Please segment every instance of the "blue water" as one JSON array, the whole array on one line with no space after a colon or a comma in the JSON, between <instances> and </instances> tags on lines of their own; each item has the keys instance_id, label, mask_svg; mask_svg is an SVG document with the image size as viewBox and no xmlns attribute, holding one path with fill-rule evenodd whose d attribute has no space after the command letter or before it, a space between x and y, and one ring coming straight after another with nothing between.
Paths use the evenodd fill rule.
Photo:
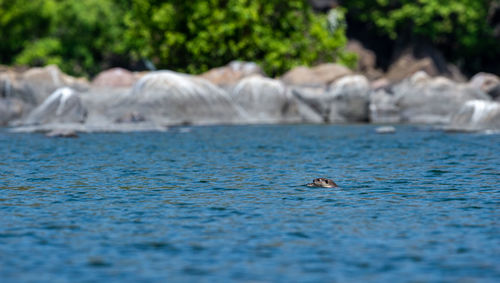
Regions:
<instances>
[{"instance_id":1,"label":"blue water","mask_svg":"<svg viewBox=\"0 0 500 283\"><path fill-rule=\"evenodd\" d=\"M452 134L401 125L393 135L376 135L373 126L251 126L174 128L164 133L82 134L76 139L56 139L37 134L15 134L0 130L0 277L2 282L221 282L233 281L254 282L416 282L420 281L451 282L494 282L500 280L500 135ZM302 185L317 177L332 177L341 189L311 188Z\"/></svg>"}]
</instances>

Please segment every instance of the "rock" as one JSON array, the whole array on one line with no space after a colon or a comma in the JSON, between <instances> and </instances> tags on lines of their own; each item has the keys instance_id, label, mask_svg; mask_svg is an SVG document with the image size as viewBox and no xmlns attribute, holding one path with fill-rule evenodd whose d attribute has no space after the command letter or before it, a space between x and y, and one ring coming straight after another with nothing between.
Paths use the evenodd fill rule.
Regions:
<instances>
[{"instance_id":1,"label":"rock","mask_svg":"<svg viewBox=\"0 0 500 283\"><path fill-rule=\"evenodd\" d=\"M87 109L87 116L85 122L86 126L89 126L101 129L101 128L105 128L112 124L135 123L136 121L132 122L133 116L139 117L139 116L143 117L140 113L129 108L130 106L126 100L130 99L132 88L115 87L111 88L107 87L92 87L85 92L81 93L80 98L85 109Z\"/></svg>"},{"instance_id":2,"label":"rock","mask_svg":"<svg viewBox=\"0 0 500 283\"><path fill-rule=\"evenodd\" d=\"M496 100L496 101L500 101L500 84L496 86L489 91L488 94Z\"/></svg>"},{"instance_id":3,"label":"rock","mask_svg":"<svg viewBox=\"0 0 500 283\"><path fill-rule=\"evenodd\" d=\"M368 80L364 76L358 75L351 76L347 76L340 79L329 86L328 95L332 97L332 102L330 109L329 122L335 122L337 114L341 116L343 120L351 122L367 122L369 119L369 98L370 88Z\"/></svg>"},{"instance_id":4,"label":"rock","mask_svg":"<svg viewBox=\"0 0 500 283\"><path fill-rule=\"evenodd\" d=\"M14 98L0 98L0 126L4 126L8 124L12 121L21 118L22 115L26 107L24 103L20 99Z\"/></svg>"},{"instance_id":5,"label":"rock","mask_svg":"<svg viewBox=\"0 0 500 283\"><path fill-rule=\"evenodd\" d=\"M133 111L143 116L146 120L155 122L160 125L199 124L214 124L241 123L246 121L246 115L243 110L234 103L226 92L204 79L197 77L170 71L159 71L152 72L142 78L135 84L131 93L124 98L119 107L127 111Z\"/></svg>"},{"instance_id":6,"label":"rock","mask_svg":"<svg viewBox=\"0 0 500 283\"><path fill-rule=\"evenodd\" d=\"M396 128L392 126L381 126L383 127L378 127L375 129L376 133L381 134L392 134L396 132Z\"/></svg>"},{"instance_id":7,"label":"rock","mask_svg":"<svg viewBox=\"0 0 500 283\"><path fill-rule=\"evenodd\" d=\"M346 51L352 52L358 55L358 60L357 64L356 71L367 77L369 80L373 80L380 79L383 75L382 71L376 68L376 56L374 52L370 50L365 48L359 41L355 40L349 40L349 41L346 47Z\"/></svg>"},{"instance_id":8,"label":"rock","mask_svg":"<svg viewBox=\"0 0 500 283\"><path fill-rule=\"evenodd\" d=\"M9 68L0 73L0 125L7 125L14 121L18 121L29 113L34 107L32 96L28 95L27 94L21 79L22 74L14 69Z\"/></svg>"},{"instance_id":9,"label":"rock","mask_svg":"<svg viewBox=\"0 0 500 283\"><path fill-rule=\"evenodd\" d=\"M121 68L111 68L113 69L106 70L98 74L92 82L92 85L98 87L131 87L139 78L139 76L125 69Z\"/></svg>"},{"instance_id":10,"label":"rock","mask_svg":"<svg viewBox=\"0 0 500 283\"><path fill-rule=\"evenodd\" d=\"M51 124L49 123L83 123L86 117L87 112L81 102L79 95L72 89L67 87L63 87L58 89L52 94L40 105L31 112L23 122L24 125Z\"/></svg>"},{"instance_id":11,"label":"rock","mask_svg":"<svg viewBox=\"0 0 500 283\"><path fill-rule=\"evenodd\" d=\"M386 78L382 78L375 80L370 83L370 87L371 89L377 91L375 90L385 89L389 88L391 85L390 81Z\"/></svg>"},{"instance_id":12,"label":"rock","mask_svg":"<svg viewBox=\"0 0 500 283\"><path fill-rule=\"evenodd\" d=\"M445 129L452 131L473 131L496 130L500 130L500 103L496 102L481 100L472 100L464 103L460 110L454 114L449 125Z\"/></svg>"},{"instance_id":13,"label":"rock","mask_svg":"<svg viewBox=\"0 0 500 283\"><path fill-rule=\"evenodd\" d=\"M326 95L326 88L304 87L290 87L291 91L290 91L296 100L300 101L303 105L307 105L310 110L317 114L320 123L328 122L328 116L331 102L331 98Z\"/></svg>"},{"instance_id":14,"label":"rock","mask_svg":"<svg viewBox=\"0 0 500 283\"><path fill-rule=\"evenodd\" d=\"M0 73L0 97L7 98L17 98L21 99L24 91L22 87L20 82L21 78L21 74L17 72L13 71L9 69L4 71Z\"/></svg>"},{"instance_id":15,"label":"rock","mask_svg":"<svg viewBox=\"0 0 500 283\"><path fill-rule=\"evenodd\" d=\"M212 69L200 75L200 77L206 79L215 84L219 86L223 86L234 85L238 83L243 78L251 76L260 75L264 76L264 73L260 66L253 62L233 61L227 65L222 67Z\"/></svg>"},{"instance_id":16,"label":"rock","mask_svg":"<svg viewBox=\"0 0 500 283\"><path fill-rule=\"evenodd\" d=\"M333 83L326 90L319 88L293 88L292 93L301 101L307 104L310 108L315 110L323 118L324 122L334 123L351 122L364 122L368 121L368 117L369 95L370 89L368 80L364 76L358 75L344 77Z\"/></svg>"},{"instance_id":17,"label":"rock","mask_svg":"<svg viewBox=\"0 0 500 283\"><path fill-rule=\"evenodd\" d=\"M21 65L8 66L6 65L0 65L0 74L4 72L9 72L22 73L28 70L29 68L29 67Z\"/></svg>"},{"instance_id":18,"label":"rock","mask_svg":"<svg viewBox=\"0 0 500 283\"><path fill-rule=\"evenodd\" d=\"M302 66L294 68L283 75L281 79L285 84L298 86L309 87L324 87L338 79L353 73L350 69L341 65L330 63L323 64L310 68Z\"/></svg>"},{"instance_id":19,"label":"rock","mask_svg":"<svg viewBox=\"0 0 500 283\"><path fill-rule=\"evenodd\" d=\"M232 99L247 112L251 121L259 123L278 123L284 121L290 113L290 99L284 85L280 81L268 78L255 76L243 79L237 84L231 93Z\"/></svg>"},{"instance_id":20,"label":"rock","mask_svg":"<svg viewBox=\"0 0 500 283\"><path fill-rule=\"evenodd\" d=\"M142 122L146 121L146 118L140 113L133 111L125 114L117 119L116 120L117 123L133 123Z\"/></svg>"},{"instance_id":21,"label":"rock","mask_svg":"<svg viewBox=\"0 0 500 283\"><path fill-rule=\"evenodd\" d=\"M388 71L386 75L386 78L393 83L398 82L413 75L414 74L420 71L422 71L432 76L436 76L440 73L435 66L430 58L417 59L407 53L397 60L390 66Z\"/></svg>"},{"instance_id":22,"label":"rock","mask_svg":"<svg viewBox=\"0 0 500 283\"><path fill-rule=\"evenodd\" d=\"M84 79L74 78L64 74L60 71L58 67L54 65L41 68L32 68L22 74L20 78L20 83L23 89L23 91L20 98L26 102L34 105L38 105L42 102L57 89L66 86L70 87L77 90L82 91L88 88L88 82Z\"/></svg>"},{"instance_id":23,"label":"rock","mask_svg":"<svg viewBox=\"0 0 500 283\"><path fill-rule=\"evenodd\" d=\"M383 89L380 90L372 91L370 95L370 102L369 106L370 114L370 121L373 123L396 123L400 122L400 110L396 103L396 98L390 93Z\"/></svg>"},{"instance_id":24,"label":"rock","mask_svg":"<svg viewBox=\"0 0 500 283\"><path fill-rule=\"evenodd\" d=\"M465 82L466 80L465 76L461 74L458 68L452 64L448 64L446 60L439 50L428 44L424 43L412 45L404 49L395 57L396 59L391 63L385 76L387 79L393 83L399 82L407 78L420 71L422 71L433 77L438 76L443 76L458 82Z\"/></svg>"},{"instance_id":25,"label":"rock","mask_svg":"<svg viewBox=\"0 0 500 283\"><path fill-rule=\"evenodd\" d=\"M488 96L482 92L465 84L459 83L455 83L450 80L443 77L431 78L424 72L419 72L392 88L395 95L396 105L400 110L401 118L403 122L431 124L445 124L449 123L452 115L457 112L464 103L470 100L491 100Z\"/></svg>"},{"instance_id":26,"label":"rock","mask_svg":"<svg viewBox=\"0 0 500 283\"><path fill-rule=\"evenodd\" d=\"M235 87L231 93L232 98L240 107L244 109L249 116L248 120L254 123L269 123L312 122L317 122L319 115L312 115L304 105L298 105L302 103L296 100L281 81L257 76L242 79Z\"/></svg>"},{"instance_id":27,"label":"rock","mask_svg":"<svg viewBox=\"0 0 500 283\"><path fill-rule=\"evenodd\" d=\"M497 76L493 74L485 73L479 73L475 75L474 75L469 82L469 85L474 88L478 89L486 93L491 97L495 99L499 97L500 97L500 78Z\"/></svg>"},{"instance_id":28,"label":"rock","mask_svg":"<svg viewBox=\"0 0 500 283\"><path fill-rule=\"evenodd\" d=\"M50 131L45 135L48 137L54 137L71 138L77 138L78 136L76 131L69 129L55 129Z\"/></svg>"}]
</instances>

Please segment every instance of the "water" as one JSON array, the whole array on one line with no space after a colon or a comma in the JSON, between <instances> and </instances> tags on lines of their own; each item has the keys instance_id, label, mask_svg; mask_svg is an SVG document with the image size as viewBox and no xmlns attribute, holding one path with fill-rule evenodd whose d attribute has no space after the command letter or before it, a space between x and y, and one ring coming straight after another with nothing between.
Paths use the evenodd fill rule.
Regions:
<instances>
[{"instance_id":1,"label":"water","mask_svg":"<svg viewBox=\"0 0 500 283\"><path fill-rule=\"evenodd\" d=\"M14 134L0 130L0 276L2 282L177 282L184 281L207 282L243 281L250 282L367 282L469 281L494 282L500 280L500 135L450 134L402 125L394 135L376 135L373 126L305 126L268 126L175 128L165 133L82 134L76 139L52 139L39 134ZM316 177L331 177L340 185L340 189L312 188L302 186Z\"/></svg>"}]
</instances>

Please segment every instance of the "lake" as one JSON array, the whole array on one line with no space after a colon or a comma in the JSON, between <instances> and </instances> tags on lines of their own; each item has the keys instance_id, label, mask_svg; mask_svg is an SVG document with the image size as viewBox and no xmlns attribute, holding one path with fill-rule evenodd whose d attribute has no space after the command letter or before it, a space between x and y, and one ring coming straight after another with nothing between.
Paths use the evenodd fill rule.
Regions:
<instances>
[{"instance_id":1,"label":"lake","mask_svg":"<svg viewBox=\"0 0 500 283\"><path fill-rule=\"evenodd\" d=\"M446 133L416 126L397 126L396 134L376 135L374 125L270 125L266 126L223 126L172 128L166 132L109 133L81 134L75 139L48 138L41 134L16 134L0 129L0 276L2 282L212 282L368 282L466 281L494 282L500 280L500 135ZM303 186L317 177L331 177L341 188L312 188Z\"/></svg>"}]
</instances>

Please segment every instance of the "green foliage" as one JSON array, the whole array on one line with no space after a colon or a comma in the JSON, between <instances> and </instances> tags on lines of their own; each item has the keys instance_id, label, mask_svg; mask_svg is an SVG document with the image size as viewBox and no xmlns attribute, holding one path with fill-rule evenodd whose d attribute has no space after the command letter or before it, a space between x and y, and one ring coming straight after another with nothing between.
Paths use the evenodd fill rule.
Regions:
<instances>
[{"instance_id":1,"label":"green foliage","mask_svg":"<svg viewBox=\"0 0 500 283\"><path fill-rule=\"evenodd\" d=\"M125 34L126 41L132 47L133 53L137 58L143 57L151 58L158 67L197 73L213 67L223 65L234 59L255 61L261 64L268 74L279 74L297 65L308 65L316 62L337 60L352 64L352 56L343 55L342 48L346 44L345 27L332 31L328 29L326 16L313 14L306 0L292 0L288 1L272 0L231 0L187 1L174 0L166 2L162 1L132 0L132 7L125 20L128 29Z\"/></svg>"},{"instance_id":2,"label":"green foliage","mask_svg":"<svg viewBox=\"0 0 500 283\"><path fill-rule=\"evenodd\" d=\"M50 16L44 8L44 4L42 0L0 0L0 62L6 64L12 64L14 60L14 55L22 51L28 43L36 39L47 35L47 31L50 24Z\"/></svg>"},{"instance_id":3,"label":"green foliage","mask_svg":"<svg viewBox=\"0 0 500 283\"><path fill-rule=\"evenodd\" d=\"M39 40L34 41L27 44L25 49L17 56L15 62L22 65L40 65L53 64L61 66L64 65L63 60L60 54L62 53L62 48L60 40L56 38L45 37Z\"/></svg>"},{"instance_id":4,"label":"green foliage","mask_svg":"<svg viewBox=\"0 0 500 283\"><path fill-rule=\"evenodd\" d=\"M389 35L393 39L410 36L423 38L427 38L437 45L447 47L462 56L479 55L483 52L488 52L498 44L493 37L493 31L487 22L488 9L493 0L376 0L372 1L358 0L349 0L341 2L353 17L364 22L374 24L379 32Z\"/></svg>"},{"instance_id":5,"label":"green foliage","mask_svg":"<svg viewBox=\"0 0 500 283\"><path fill-rule=\"evenodd\" d=\"M147 59L153 61L157 67L196 73L224 64L237 59L259 62L270 75L279 74L296 65L309 65L317 62L337 60L348 65L354 65L355 57L342 51L346 43L345 25L339 25L332 29L325 15L314 15L306 0L207 0L188 1L182 0L107 0L0 0L0 63L13 64L42 65L56 63L66 72L79 75L94 74L109 64L117 56L138 60ZM343 22L343 11L339 11L339 21Z\"/></svg>"},{"instance_id":6,"label":"green foliage","mask_svg":"<svg viewBox=\"0 0 500 283\"><path fill-rule=\"evenodd\" d=\"M0 45L1 63L35 65L57 64L65 71L72 74L83 75L99 71L107 60L116 54L123 54L126 48L120 39L124 31L123 16L123 9L111 1L91 0L80 1L68 0L0 0L0 34L2 39Z\"/></svg>"}]
</instances>

